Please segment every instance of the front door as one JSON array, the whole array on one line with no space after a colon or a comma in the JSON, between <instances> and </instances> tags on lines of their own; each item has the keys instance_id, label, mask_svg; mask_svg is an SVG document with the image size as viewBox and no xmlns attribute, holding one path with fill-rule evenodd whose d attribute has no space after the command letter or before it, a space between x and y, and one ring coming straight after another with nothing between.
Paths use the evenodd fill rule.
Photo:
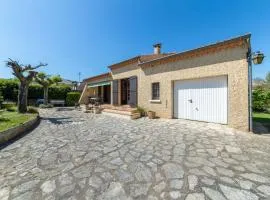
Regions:
<instances>
[{"instance_id":1,"label":"front door","mask_svg":"<svg viewBox=\"0 0 270 200\"><path fill-rule=\"evenodd\" d=\"M121 105L125 105L127 104L131 106L136 106L137 104L137 77L135 76L125 79L122 79L121 82Z\"/></svg>"}]
</instances>

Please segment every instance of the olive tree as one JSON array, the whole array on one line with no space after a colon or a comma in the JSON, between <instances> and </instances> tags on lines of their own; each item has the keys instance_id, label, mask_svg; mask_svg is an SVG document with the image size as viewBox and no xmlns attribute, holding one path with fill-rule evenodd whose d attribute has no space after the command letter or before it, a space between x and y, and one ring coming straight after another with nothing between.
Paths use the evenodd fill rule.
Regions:
<instances>
[{"instance_id":1,"label":"olive tree","mask_svg":"<svg viewBox=\"0 0 270 200\"><path fill-rule=\"evenodd\" d=\"M62 81L61 77L59 75L55 76L51 76L47 75L43 72L41 72L37 74L35 78L35 81L43 87L44 91L44 104L47 105L48 105L48 91L50 86L55 83L57 84L57 83Z\"/></svg>"},{"instance_id":2,"label":"olive tree","mask_svg":"<svg viewBox=\"0 0 270 200\"><path fill-rule=\"evenodd\" d=\"M13 73L12 74L16 77L17 77L20 83L19 85L18 100L18 112L21 113L26 113L27 111L27 107L28 89L30 84L37 73L35 70L40 67L45 66L48 64L39 63L41 64L34 66L30 65L27 65L19 64L19 62L11 59L9 58L10 59L6 62L6 66L12 69Z\"/></svg>"},{"instance_id":3,"label":"olive tree","mask_svg":"<svg viewBox=\"0 0 270 200\"><path fill-rule=\"evenodd\" d=\"M62 77L61 79L60 75L54 75L56 76L52 76L51 78L53 82L54 82L57 86L59 82L62 82Z\"/></svg>"}]
</instances>

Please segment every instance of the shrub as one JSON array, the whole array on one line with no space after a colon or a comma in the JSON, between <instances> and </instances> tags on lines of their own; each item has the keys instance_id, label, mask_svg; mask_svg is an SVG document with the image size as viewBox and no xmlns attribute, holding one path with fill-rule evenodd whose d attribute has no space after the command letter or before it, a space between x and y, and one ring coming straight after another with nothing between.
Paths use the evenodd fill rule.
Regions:
<instances>
[{"instance_id":1,"label":"shrub","mask_svg":"<svg viewBox=\"0 0 270 200\"><path fill-rule=\"evenodd\" d=\"M6 110L10 112L14 112L17 111L17 107L13 107L15 106L6 108Z\"/></svg>"},{"instance_id":2,"label":"shrub","mask_svg":"<svg viewBox=\"0 0 270 200\"><path fill-rule=\"evenodd\" d=\"M61 100L65 100L67 97L67 95L70 91L71 93L71 88L69 86L65 85L54 85L50 87L49 88L49 99ZM43 94L42 97L43 99Z\"/></svg>"},{"instance_id":3,"label":"shrub","mask_svg":"<svg viewBox=\"0 0 270 200\"><path fill-rule=\"evenodd\" d=\"M140 116L146 116L146 110L143 108L139 106L137 106L136 112L138 112L142 115Z\"/></svg>"},{"instance_id":4,"label":"shrub","mask_svg":"<svg viewBox=\"0 0 270 200\"><path fill-rule=\"evenodd\" d=\"M39 113L37 109L37 108L32 107L28 107L28 108L27 112L30 113L34 113L32 114Z\"/></svg>"},{"instance_id":5,"label":"shrub","mask_svg":"<svg viewBox=\"0 0 270 200\"><path fill-rule=\"evenodd\" d=\"M3 108L8 110L9 109L13 107L16 107L16 103L12 102L4 102L2 105Z\"/></svg>"},{"instance_id":6,"label":"shrub","mask_svg":"<svg viewBox=\"0 0 270 200\"><path fill-rule=\"evenodd\" d=\"M53 105L51 104L46 104L48 105L42 104L41 105L40 103L39 108L53 108Z\"/></svg>"},{"instance_id":7,"label":"shrub","mask_svg":"<svg viewBox=\"0 0 270 200\"><path fill-rule=\"evenodd\" d=\"M76 102L77 104L79 100L81 95L80 92L71 92L67 93L67 95L66 102L68 106L75 106Z\"/></svg>"},{"instance_id":8,"label":"shrub","mask_svg":"<svg viewBox=\"0 0 270 200\"><path fill-rule=\"evenodd\" d=\"M261 87L257 87L257 88L253 90L253 110L256 111L260 112L267 111L267 110L270 106L270 90L266 88Z\"/></svg>"}]
</instances>

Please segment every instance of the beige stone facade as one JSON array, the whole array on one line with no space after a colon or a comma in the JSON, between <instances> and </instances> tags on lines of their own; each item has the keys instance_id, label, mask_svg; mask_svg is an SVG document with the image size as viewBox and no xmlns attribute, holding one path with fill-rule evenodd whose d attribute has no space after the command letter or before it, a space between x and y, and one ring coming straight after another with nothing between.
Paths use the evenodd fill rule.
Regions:
<instances>
[{"instance_id":1,"label":"beige stone facade","mask_svg":"<svg viewBox=\"0 0 270 200\"><path fill-rule=\"evenodd\" d=\"M249 49L249 36L244 38L239 37L239 38L193 50L183 53L177 54L147 62L134 61L134 58L128 62L121 62L121 66L116 64L110 67L111 71L112 80L119 80L135 76L137 77L137 98L138 106L142 107L147 110L151 110L156 112L156 115L162 118L173 118L173 110L174 108L173 95L174 82L178 80L196 79L200 78L220 76L227 76L228 82L228 106L227 110L228 116L228 126L246 131L249 131L249 74L247 58L247 53ZM160 84L160 102L154 102L150 101L152 96L152 83L159 82ZM122 88L118 87L119 93Z\"/></svg>"},{"instance_id":2,"label":"beige stone facade","mask_svg":"<svg viewBox=\"0 0 270 200\"><path fill-rule=\"evenodd\" d=\"M184 59L179 61L165 63L148 67L138 66L138 64L132 64L113 70L111 70L113 79L121 79L133 76L137 76L138 80L138 106L145 108L147 110L151 110L156 112L157 116L164 118L173 118L173 93L174 81L178 80L193 79L207 77L226 75L228 76L228 125L231 127L243 130L248 131L249 127L249 115L248 92L248 64L246 56L248 49L248 45L241 45L241 46L226 49L198 57ZM151 84L155 82L160 82L160 102L156 103L151 102Z\"/></svg>"},{"instance_id":3,"label":"beige stone facade","mask_svg":"<svg viewBox=\"0 0 270 200\"><path fill-rule=\"evenodd\" d=\"M174 81L179 80L192 79L215 76L226 75L228 76L228 125L231 127L247 131L249 127L248 90L248 65L246 57L247 49L239 47L239 48L225 50L220 52L201 57L194 58L176 62L173 62L143 69L143 67L139 73L138 104L147 109L155 111L159 117L172 118L173 116L173 91ZM152 103L149 101L151 98L151 83L160 81L160 103Z\"/></svg>"}]
</instances>

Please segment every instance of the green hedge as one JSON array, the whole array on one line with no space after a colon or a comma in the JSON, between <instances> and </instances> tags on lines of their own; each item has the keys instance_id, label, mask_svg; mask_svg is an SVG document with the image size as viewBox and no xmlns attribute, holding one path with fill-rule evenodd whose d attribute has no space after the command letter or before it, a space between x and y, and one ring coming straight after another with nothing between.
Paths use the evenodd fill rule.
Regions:
<instances>
[{"instance_id":1,"label":"green hedge","mask_svg":"<svg viewBox=\"0 0 270 200\"><path fill-rule=\"evenodd\" d=\"M71 88L69 86L63 85L54 85L49 88L49 99L58 99L65 100L67 97L67 95L70 91L71 93Z\"/></svg>"},{"instance_id":2,"label":"green hedge","mask_svg":"<svg viewBox=\"0 0 270 200\"><path fill-rule=\"evenodd\" d=\"M80 94L81 96L80 92L69 92L68 94L67 92L66 104L69 106L74 106L77 102L78 104L78 102L80 98Z\"/></svg>"},{"instance_id":3,"label":"green hedge","mask_svg":"<svg viewBox=\"0 0 270 200\"><path fill-rule=\"evenodd\" d=\"M43 98L43 87L37 84L32 84L29 86L28 93L28 99L38 99Z\"/></svg>"},{"instance_id":4,"label":"green hedge","mask_svg":"<svg viewBox=\"0 0 270 200\"><path fill-rule=\"evenodd\" d=\"M16 102L17 101L18 91L18 87L19 83L18 80L12 79L0 79L0 88L2 88L2 93L4 100L14 101ZM49 89L49 99L60 99L65 100L67 96L67 93L71 91L71 90L70 86L61 84L57 85L52 85ZM43 90L42 86L39 85L34 83L29 86L28 97L28 99L42 99L43 97Z\"/></svg>"},{"instance_id":5,"label":"green hedge","mask_svg":"<svg viewBox=\"0 0 270 200\"><path fill-rule=\"evenodd\" d=\"M2 93L4 100L13 100L17 98L18 90L18 86L19 82L17 80L13 79L0 79L0 88L2 89Z\"/></svg>"},{"instance_id":6,"label":"green hedge","mask_svg":"<svg viewBox=\"0 0 270 200\"><path fill-rule=\"evenodd\" d=\"M261 112L268 111L270 107L270 89L266 87L257 87L257 88L253 90L253 110L259 112Z\"/></svg>"}]
</instances>

